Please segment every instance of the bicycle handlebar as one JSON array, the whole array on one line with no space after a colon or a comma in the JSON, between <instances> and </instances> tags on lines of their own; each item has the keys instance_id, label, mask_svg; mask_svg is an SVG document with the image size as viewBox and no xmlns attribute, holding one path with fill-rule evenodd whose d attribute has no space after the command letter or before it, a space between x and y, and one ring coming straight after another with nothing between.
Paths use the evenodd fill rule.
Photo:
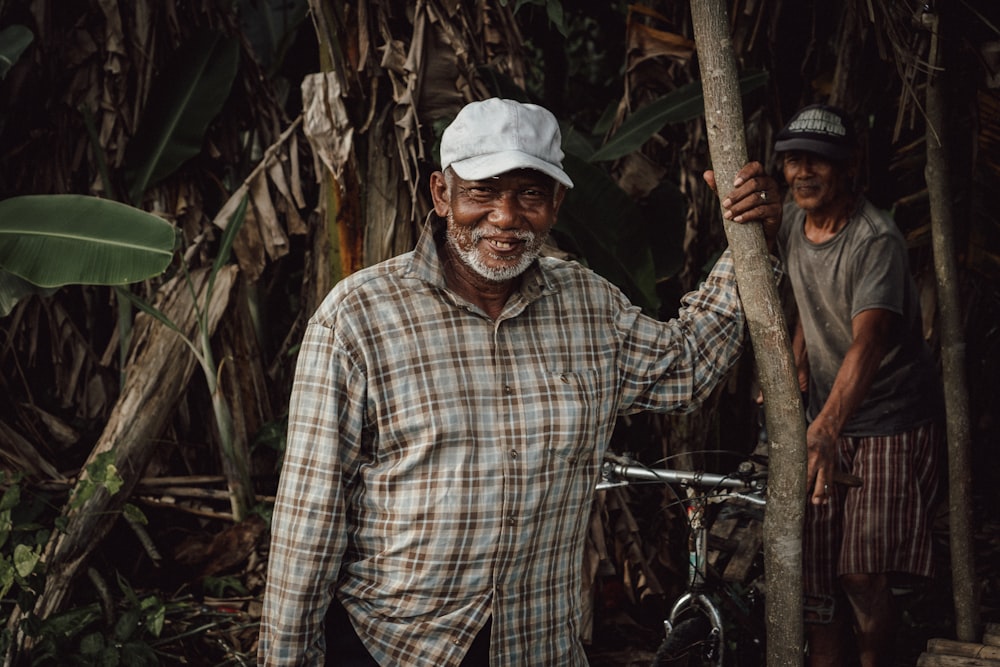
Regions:
<instances>
[{"instance_id":1,"label":"bicycle handlebar","mask_svg":"<svg viewBox=\"0 0 1000 667\"><path fill-rule=\"evenodd\" d=\"M708 488L722 488L754 492L763 490L766 485L766 475L743 469L743 466L737 473L723 474L649 467L637 463L606 460L602 468L602 481L599 488L617 485L614 479L661 482L671 484L678 484ZM835 471L832 478L833 483L853 487L861 486L862 480L855 475L842 471Z\"/></svg>"},{"instance_id":2,"label":"bicycle handlebar","mask_svg":"<svg viewBox=\"0 0 1000 667\"><path fill-rule=\"evenodd\" d=\"M680 484L710 488L724 488L751 491L761 490L764 486L764 480L762 476L753 473L723 474L647 467L639 464L605 461L603 465L603 478L612 480L616 477L635 480Z\"/></svg>"}]
</instances>

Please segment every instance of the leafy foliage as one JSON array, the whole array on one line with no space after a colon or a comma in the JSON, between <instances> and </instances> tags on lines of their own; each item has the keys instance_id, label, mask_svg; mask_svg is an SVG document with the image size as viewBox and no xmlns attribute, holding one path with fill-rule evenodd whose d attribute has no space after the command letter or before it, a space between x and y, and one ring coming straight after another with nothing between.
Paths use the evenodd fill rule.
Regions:
<instances>
[{"instance_id":1,"label":"leafy foliage","mask_svg":"<svg viewBox=\"0 0 1000 667\"><path fill-rule=\"evenodd\" d=\"M239 61L239 44L235 38L227 38L212 30L201 30L194 34L188 42L178 47L155 81L136 135L129 144L126 159L125 177L128 183L129 202L139 203L147 189L172 173L187 160L201 152L206 128L219 113L229 97Z\"/></svg>"},{"instance_id":2,"label":"leafy foliage","mask_svg":"<svg viewBox=\"0 0 1000 667\"><path fill-rule=\"evenodd\" d=\"M86 468L86 473L77 485L69 506L74 509L78 509L100 489L104 489L111 495L118 493L123 485L123 480L114 462L114 451L105 451L98 455Z\"/></svg>"},{"instance_id":3,"label":"leafy foliage","mask_svg":"<svg viewBox=\"0 0 1000 667\"><path fill-rule=\"evenodd\" d=\"M168 611L167 605L158 596L150 595L140 598L125 581L119 578L121 598L113 610L104 609L96 603L74 608L52 616L40 623L35 631L41 639L32 654L31 665L75 665L151 667L164 664L153 646L162 636Z\"/></svg>"},{"instance_id":4,"label":"leafy foliage","mask_svg":"<svg viewBox=\"0 0 1000 667\"><path fill-rule=\"evenodd\" d=\"M655 134L671 123L682 123L697 119L704 115L704 101L702 95L702 87L700 82L693 82L683 86L637 110L624 121L610 140L588 157L589 162L601 162L620 158L639 149ZM745 72L740 79L740 89L743 94L749 93L767 83L768 77L767 72Z\"/></svg>"}]
</instances>

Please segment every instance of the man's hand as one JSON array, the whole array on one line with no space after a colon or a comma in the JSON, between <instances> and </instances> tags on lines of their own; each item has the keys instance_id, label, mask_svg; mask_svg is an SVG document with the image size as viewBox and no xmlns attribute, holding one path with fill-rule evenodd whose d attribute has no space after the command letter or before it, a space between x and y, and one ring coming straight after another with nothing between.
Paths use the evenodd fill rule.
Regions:
<instances>
[{"instance_id":1,"label":"man's hand","mask_svg":"<svg viewBox=\"0 0 1000 667\"><path fill-rule=\"evenodd\" d=\"M722 203L724 219L739 223L761 221L769 249L773 247L773 243L781 223L782 205L777 184L774 178L767 174L760 162L750 162L740 169L733 183L733 189L726 196ZM703 175L706 182L713 190L718 191L713 170L708 170Z\"/></svg>"},{"instance_id":2,"label":"man's hand","mask_svg":"<svg viewBox=\"0 0 1000 667\"><path fill-rule=\"evenodd\" d=\"M828 503L831 497L831 490L834 483L838 463L837 446L838 439L836 433L832 433L818 420L810 424L807 433L807 445L808 465L807 480L812 490L811 495L812 504L821 505Z\"/></svg>"}]
</instances>

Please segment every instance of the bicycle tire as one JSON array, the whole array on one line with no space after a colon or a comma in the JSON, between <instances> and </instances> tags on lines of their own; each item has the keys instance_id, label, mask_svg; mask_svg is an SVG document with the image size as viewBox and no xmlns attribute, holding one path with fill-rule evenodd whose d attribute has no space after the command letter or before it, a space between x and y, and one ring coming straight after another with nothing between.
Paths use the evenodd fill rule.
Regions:
<instances>
[{"instance_id":1,"label":"bicycle tire","mask_svg":"<svg viewBox=\"0 0 1000 667\"><path fill-rule=\"evenodd\" d=\"M707 617L699 615L684 620L677 624L660 645L654 656L654 660L651 667L708 667L718 665L718 637L712 635L712 627Z\"/></svg>"}]
</instances>

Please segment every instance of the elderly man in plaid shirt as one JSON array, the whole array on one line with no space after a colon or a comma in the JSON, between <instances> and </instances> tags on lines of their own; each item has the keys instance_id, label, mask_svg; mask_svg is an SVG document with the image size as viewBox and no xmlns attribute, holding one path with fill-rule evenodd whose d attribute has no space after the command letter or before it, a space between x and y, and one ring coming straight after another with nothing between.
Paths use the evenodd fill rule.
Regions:
<instances>
[{"instance_id":1,"label":"elderly man in plaid shirt","mask_svg":"<svg viewBox=\"0 0 1000 667\"><path fill-rule=\"evenodd\" d=\"M644 316L617 288L578 263L539 256L571 181L562 168L559 127L551 112L534 105L492 98L465 106L441 138L441 170L430 177L434 205L415 250L351 275L337 284L311 319L300 350L289 416L288 443L273 516L272 540L259 647L261 665L569 666L587 664L580 636L581 554L600 465L617 416L644 410L667 412L693 410L726 374L743 348L744 321L729 253L725 253L701 288L685 297L677 317L666 323ZM763 222L768 232L776 231L781 215L776 183L754 162L743 168L726 203L727 218Z\"/></svg>"}]
</instances>

